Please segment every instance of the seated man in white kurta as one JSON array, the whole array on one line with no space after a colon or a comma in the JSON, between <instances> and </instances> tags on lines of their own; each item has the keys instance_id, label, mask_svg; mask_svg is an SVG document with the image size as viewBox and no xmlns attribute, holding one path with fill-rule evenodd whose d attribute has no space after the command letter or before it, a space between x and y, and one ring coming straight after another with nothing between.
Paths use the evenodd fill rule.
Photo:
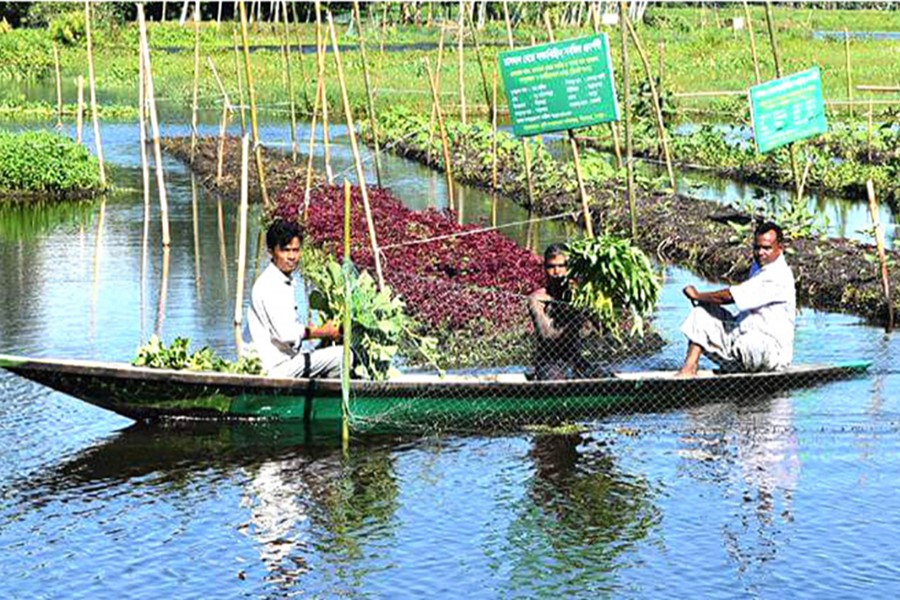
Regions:
<instances>
[{"instance_id":1,"label":"seated man in white kurta","mask_svg":"<svg viewBox=\"0 0 900 600\"><path fill-rule=\"evenodd\" d=\"M690 314L681 327L689 342L687 355L678 376L693 376L697 374L700 356L705 355L726 370L757 372L783 369L790 365L793 357L794 325L796 306L794 279L793 274L783 255L783 232L777 225L767 221L755 229L753 252L755 260L748 279L744 283L716 291L701 293L693 286L684 287L684 293L695 305ZM739 311L736 316L721 306L734 303Z\"/></svg>"},{"instance_id":2,"label":"seated man in white kurta","mask_svg":"<svg viewBox=\"0 0 900 600\"><path fill-rule=\"evenodd\" d=\"M302 232L296 224L278 220L269 227L266 236L266 243L271 256L271 262L256 280L251 293L251 304L248 314L248 327L254 348L258 355L267 374L275 377L340 378L343 359L343 347L337 344L307 352L300 349L305 339L340 340L342 334L336 323L328 322L321 326L305 325L298 319L295 282L293 276L299 265L301 252Z\"/></svg>"}]
</instances>

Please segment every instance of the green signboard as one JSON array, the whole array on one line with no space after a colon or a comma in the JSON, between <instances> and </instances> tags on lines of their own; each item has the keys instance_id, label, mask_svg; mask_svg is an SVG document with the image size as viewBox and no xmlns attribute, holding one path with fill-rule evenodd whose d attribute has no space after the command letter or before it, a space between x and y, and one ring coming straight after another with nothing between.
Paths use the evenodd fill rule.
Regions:
<instances>
[{"instance_id":1,"label":"green signboard","mask_svg":"<svg viewBox=\"0 0 900 600\"><path fill-rule=\"evenodd\" d=\"M527 136L556 131L579 128L619 119L608 37L604 34L592 36L504 52L499 55L499 64L506 91L514 133L519 136Z\"/></svg>"},{"instance_id":2,"label":"green signboard","mask_svg":"<svg viewBox=\"0 0 900 600\"><path fill-rule=\"evenodd\" d=\"M827 132L827 127L820 69L814 68L755 86L750 88L750 104L754 135L759 152L764 153L798 140L815 136Z\"/></svg>"}]
</instances>

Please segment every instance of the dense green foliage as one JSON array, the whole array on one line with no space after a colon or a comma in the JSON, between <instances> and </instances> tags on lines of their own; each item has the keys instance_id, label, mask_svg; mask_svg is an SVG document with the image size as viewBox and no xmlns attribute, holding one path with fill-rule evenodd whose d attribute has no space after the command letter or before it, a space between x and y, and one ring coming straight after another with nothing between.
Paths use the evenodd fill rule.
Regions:
<instances>
[{"instance_id":1,"label":"dense green foliage","mask_svg":"<svg viewBox=\"0 0 900 600\"><path fill-rule=\"evenodd\" d=\"M583 238L569 244L569 263L570 275L577 283L572 290L572 305L588 310L595 314L605 329L615 334L621 331L621 324L632 323L631 335L644 333L643 320L653 313L661 288L661 281L645 253L628 240L609 235L594 238Z\"/></svg>"},{"instance_id":2,"label":"dense green foliage","mask_svg":"<svg viewBox=\"0 0 900 600\"><path fill-rule=\"evenodd\" d=\"M255 375L263 373L259 359L242 357L236 362L229 361L219 356L212 350L206 346L192 353L189 351L190 342L188 338L178 337L167 347L155 334L147 344L139 348L136 357L131 364L135 366L181 370L234 373Z\"/></svg>"},{"instance_id":3,"label":"dense green foliage","mask_svg":"<svg viewBox=\"0 0 900 600\"><path fill-rule=\"evenodd\" d=\"M18 192L41 192L55 194L87 194L101 190L98 162L85 147L62 135L45 131L18 133L0 132L0 189Z\"/></svg>"},{"instance_id":4,"label":"dense green foliage","mask_svg":"<svg viewBox=\"0 0 900 600\"><path fill-rule=\"evenodd\" d=\"M400 373L394 366L394 359L403 349L416 352L424 356L427 362L435 363L434 353L437 342L434 338L419 335L415 332L416 324L406 313L406 304L387 287L383 291L378 290L375 282L367 271L357 275L353 269L345 269L332 257L320 251L309 249L304 251L304 275L315 285L310 297L310 307L318 311L326 321L332 320L342 323L348 307L346 288L348 280L351 293L349 306L352 329L350 337L355 359L354 375L365 379L384 380Z\"/></svg>"}]
</instances>

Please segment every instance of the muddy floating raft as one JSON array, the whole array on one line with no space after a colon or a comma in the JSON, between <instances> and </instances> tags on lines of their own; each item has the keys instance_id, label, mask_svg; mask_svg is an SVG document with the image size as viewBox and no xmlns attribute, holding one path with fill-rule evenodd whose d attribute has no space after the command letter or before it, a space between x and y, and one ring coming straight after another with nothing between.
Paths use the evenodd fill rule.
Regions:
<instances>
[{"instance_id":1,"label":"muddy floating raft","mask_svg":"<svg viewBox=\"0 0 900 600\"><path fill-rule=\"evenodd\" d=\"M613 412L650 412L666 408L728 400L752 400L796 388L808 387L861 375L872 363L863 361L829 365L798 365L779 372L725 374L707 370L695 378L677 379L671 371L620 372L604 378L551 381L528 381L522 374L478 375L453 375L407 374L386 382L351 381L351 417L361 423L389 423L394 426L440 424L456 422L550 422L594 417ZM218 420L268 419L326 425L341 420L341 382L337 380L272 378L257 376L144 368L122 363L36 358L0 354L0 368L97 406L135 420L152 420L183 417Z\"/></svg>"}]
</instances>

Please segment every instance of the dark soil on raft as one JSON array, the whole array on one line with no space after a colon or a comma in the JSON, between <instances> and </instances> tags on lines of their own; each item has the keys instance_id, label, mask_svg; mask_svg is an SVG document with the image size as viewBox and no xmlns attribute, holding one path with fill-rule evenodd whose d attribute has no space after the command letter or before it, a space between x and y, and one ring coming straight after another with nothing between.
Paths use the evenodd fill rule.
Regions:
<instances>
[{"instance_id":1,"label":"dark soil on raft","mask_svg":"<svg viewBox=\"0 0 900 600\"><path fill-rule=\"evenodd\" d=\"M749 239L738 240L729 221L746 224L752 217L728 209L715 202L678 195L651 194L638 191L636 201L638 244L644 250L664 262L687 268L704 277L726 283L741 282L748 274L752 259ZM786 257L795 274L798 304L819 310L854 314L874 323L888 323L889 313L882 289L881 277L874 244L865 244L841 238L824 239L788 239L786 245ZM631 220L624 191L616 181L590 187L591 211L595 231L609 231L618 235L629 235ZM491 180L491 171L474 149L470 152L456 143L453 148L454 174L465 183L487 188ZM539 215L551 215L580 209L578 195L561 190L540 197L532 210ZM440 158L404 141L385 139L382 144L394 143L392 151L441 171ZM520 203L527 203L528 194L523 184L515 183L518 173L503 164L506 173L500 172L501 193ZM890 287L895 291L900 285L900 252L890 250L888 254ZM895 314L900 308L896 291L892 296Z\"/></svg>"},{"instance_id":2,"label":"dark soil on raft","mask_svg":"<svg viewBox=\"0 0 900 600\"><path fill-rule=\"evenodd\" d=\"M197 142L193 164L190 159L190 137L174 137L161 140L163 150L169 153L187 164L195 174L199 176L204 187L226 198L240 199L241 167L241 139L237 137L227 137L224 149L224 157L221 181L217 180L218 152L218 137L200 137ZM294 163L290 155L280 150L274 150L263 147L263 160L268 198L273 201L289 182L299 179L304 182L307 172L305 159ZM251 154L249 162L249 181L248 190L250 202L262 202L256 162L251 143ZM323 182L324 178L318 179L314 176L312 185Z\"/></svg>"}]
</instances>

